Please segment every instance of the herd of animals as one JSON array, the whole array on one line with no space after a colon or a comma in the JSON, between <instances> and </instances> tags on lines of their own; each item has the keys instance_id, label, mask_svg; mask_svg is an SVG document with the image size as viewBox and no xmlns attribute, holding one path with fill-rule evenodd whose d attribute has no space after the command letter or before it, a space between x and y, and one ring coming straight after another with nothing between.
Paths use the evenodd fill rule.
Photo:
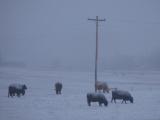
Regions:
<instances>
[{"instance_id":1,"label":"herd of animals","mask_svg":"<svg viewBox=\"0 0 160 120\"><path fill-rule=\"evenodd\" d=\"M88 106L91 106L91 102L98 102L100 107L103 103L106 107L108 104L108 102L104 94L102 94L106 92L109 93L109 91L112 91L112 97L111 101L112 103L114 99L114 103L116 103L116 99L118 99L122 100L122 104L124 101L126 104L126 101L130 101L130 103L133 103L133 98L129 92L127 91L119 90L116 88L109 88L106 82L97 81L95 85L95 91L96 91L95 93L87 93L87 100ZM24 84L11 84L10 86L9 84L8 91L8 97L19 96L17 97L23 96L25 95L25 91L27 88L28 87ZM58 82L56 82L54 86L55 87L55 91L57 95L60 94L61 94L62 88L63 87L62 83ZM97 90L99 92L97 93ZM100 92L103 91L103 93Z\"/></svg>"}]
</instances>

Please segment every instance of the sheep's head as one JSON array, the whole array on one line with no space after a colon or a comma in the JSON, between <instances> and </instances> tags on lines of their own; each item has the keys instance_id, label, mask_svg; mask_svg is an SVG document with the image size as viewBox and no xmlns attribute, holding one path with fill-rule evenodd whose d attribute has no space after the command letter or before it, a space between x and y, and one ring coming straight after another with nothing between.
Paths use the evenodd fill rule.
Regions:
<instances>
[{"instance_id":1,"label":"sheep's head","mask_svg":"<svg viewBox=\"0 0 160 120\"><path fill-rule=\"evenodd\" d=\"M24 90L28 88L27 87L24 83L23 88Z\"/></svg>"},{"instance_id":2,"label":"sheep's head","mask_svg":"<svg viewBox=\"0 0 160 120\"><path fill-rule=\"evenodd\" d=\"M130 102L133 103L133 100L134 102L132 95L130 98Z\"/></svg>"}]
</instances>

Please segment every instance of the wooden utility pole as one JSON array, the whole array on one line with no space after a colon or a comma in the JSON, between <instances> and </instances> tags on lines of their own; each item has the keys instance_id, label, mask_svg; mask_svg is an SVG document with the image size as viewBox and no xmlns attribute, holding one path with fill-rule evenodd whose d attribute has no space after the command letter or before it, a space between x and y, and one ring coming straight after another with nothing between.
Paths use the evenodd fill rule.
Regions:
<instances>
[{"instance_id":1,"label":"wooden utility pole","mask_svg":"<svg viewBox=\"0 0 160 120\"><path fill-rule=\"evenodd\" d=\"M96 89L97 76L98 62L98 22L103 21L105 21L105 19L99 19L97 15L96 18L97 19L89 19L87 20L91 20L96 22L96 46L95 59L95 92L97 92Z\"/></svg>"}]
</instances>

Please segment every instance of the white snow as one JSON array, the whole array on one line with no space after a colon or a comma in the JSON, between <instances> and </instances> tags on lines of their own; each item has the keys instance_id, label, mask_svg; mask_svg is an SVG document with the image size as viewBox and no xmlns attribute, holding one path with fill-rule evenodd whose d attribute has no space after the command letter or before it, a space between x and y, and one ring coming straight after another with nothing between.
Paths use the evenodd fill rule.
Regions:
<instances>
[{"instance_id":1,"label":"white snow","mask_svg":"<svg viewBox=\"0 0 160 120\"><path fill-rule=\"evenodd\" d=\"M87 105L86 94L89 92L94 92L94 73L88 72L70 72L47 70L41 70L13 68L0 68L0 120L160 120L160 71L108 71L99 73L98 77L100 81L104 81L108 83L109 87L116 88L126 90L130 92L134 98L134 103L132 104L128 102L128 104L121 104L121 101L117 101L117 103L111 103L111 93L104 93L109 103L107 107L99 107L98 103L93 103L90 107ZM8 92L8 86L13 83L23 83L27 85L27 88L25 96L18 97L8 98L7 94ZM62 95L56 95L54 89L54 83L58 81L63 83Z\"/></svg>"}]
</instances>

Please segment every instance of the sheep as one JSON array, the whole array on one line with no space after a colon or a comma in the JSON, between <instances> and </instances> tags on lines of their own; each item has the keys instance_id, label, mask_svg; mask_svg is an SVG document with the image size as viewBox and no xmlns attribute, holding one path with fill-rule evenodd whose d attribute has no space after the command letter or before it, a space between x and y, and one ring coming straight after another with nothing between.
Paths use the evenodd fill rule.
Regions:
<instances>
[{"instance_id":1,"label":"sheep","mask_svg":"<svg viewBox=\"0 0 160 120\"><path fill-rule=\"evenodd\" d=\"M55 88L56 94L61 94L62 87L63 87L62 83L58 82L55 83Z\"/></svg>"},{"instance_id":2,"label":"sheep","mask_svg":"<svg viewBox=\"0 0 160 120\"><path fill-rule=\"evenodd\" d=\"M126 104L126 101L131 101L129 102L133 103L133 98L129 92L128 91L118 90L113 90L112 93L112 97L111 101L112 103L113 99L116 104L116 99L122 99L122 103L125 102Z\"/></svg>"},{"instance_id":3,"label":"sheep","mask_svg":"<svg viewBox=\"0 0 160 120\"><path fill-rule=\"evenodd\" d=\"M19 98L21 94L24 95L25 95L25 91L27 88L25 84L11 84L10 86L9 84L8 91L8 97L11 96L12 97L16 95L16 93Z\"/></svg>"},{"instance_id":4,"label":"sheep","mask_svg":"<svg viewBox=\"0 0 160 120\"><path fill-rule=\"evenodd\" d=\"M91 102L98 102L99 104L100 107L103 103L106 107L108 104L108 102L104 95L100 93L87 93L87 100L88 106L91 106Z\"/></svg>"},{"instance_id":5,"label":"sheep","mask_svg":"<svg viewBox=\"0 0 160 120\"><path fill-rule=\"evenodd\" d=\"M97 89L99 91L103 90L103 93L107 92L108 94L110 90L107 83L105 82L97 81L95 84L95 89L97 93Z\"/></svg>"}]
</instances>

